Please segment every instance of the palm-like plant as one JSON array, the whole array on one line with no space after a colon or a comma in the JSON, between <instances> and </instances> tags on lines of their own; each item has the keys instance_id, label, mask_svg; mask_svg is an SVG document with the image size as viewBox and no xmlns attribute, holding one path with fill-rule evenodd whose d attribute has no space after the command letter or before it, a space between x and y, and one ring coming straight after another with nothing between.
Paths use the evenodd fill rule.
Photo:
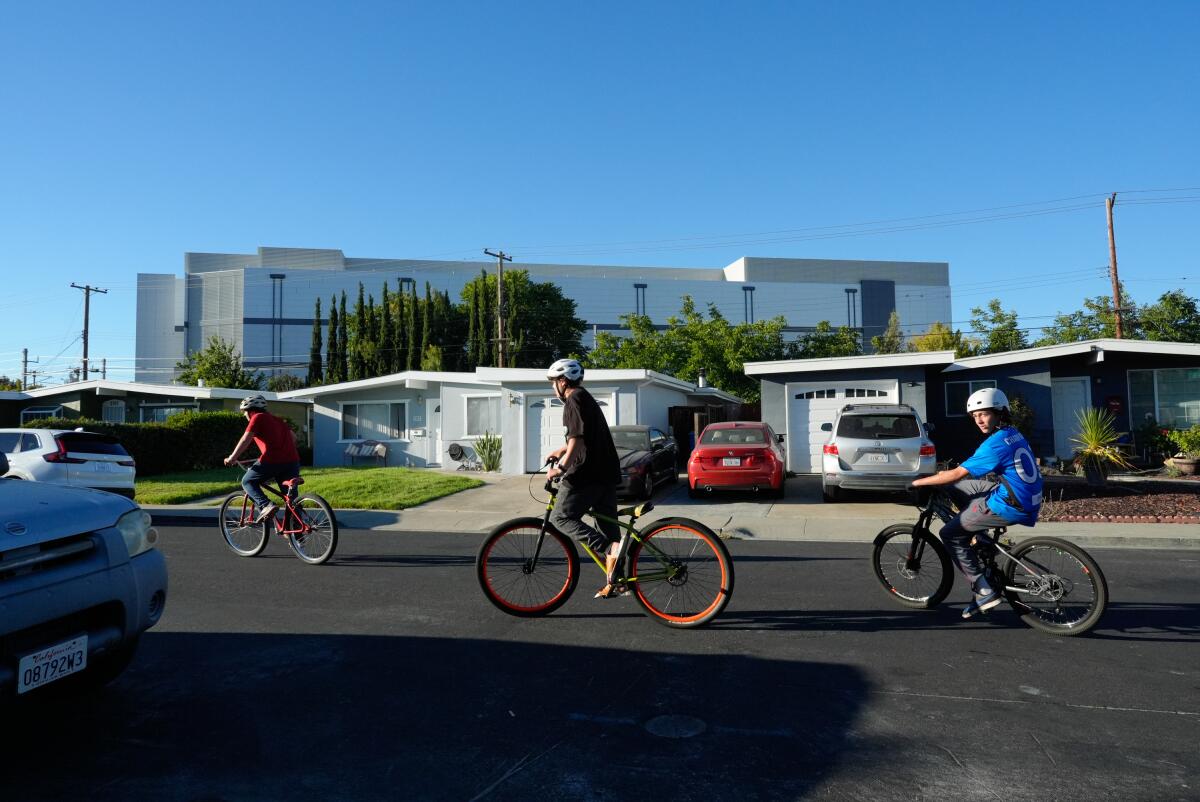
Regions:
<instances>
[{"instance_id":1,"label":"palm-like plant","mask_svg":"<svg viewBox=\"0 0 1200 802\"><path fill-rule=\"evenodd\" d=\"M501 462L502 448L502 442L501 437L488 431L475 442L475 450L479 457L484 470L490 472L498 470Z\"/></svg>"},{"instance_id":2,"label":"palm-like plant","mask_svg":"<svg viewBox=\"0 0 1200 802\"><path fill-rule=\"evenodd\" d=\"M1128 469L1133 467L1123 452L1118 448L1117 444L1123 433L1117 431L1114 416L1106 410L1092 407L1076 411L1076 415L1079 425L1079 433L1070 440L1079 446L1075 454L1075 459L1083 468L1089 484L1093 486L1103 486L1107 479L1108 470L1110 466Z\"/></svg>"}]
</instances>

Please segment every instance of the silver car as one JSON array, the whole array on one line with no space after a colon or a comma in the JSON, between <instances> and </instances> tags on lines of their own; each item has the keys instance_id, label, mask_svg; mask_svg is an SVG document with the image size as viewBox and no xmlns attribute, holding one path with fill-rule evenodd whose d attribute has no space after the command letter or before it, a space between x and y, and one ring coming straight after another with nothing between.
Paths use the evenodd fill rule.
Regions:
<instances>
[{"instance_id":1,"label":"silver car","mask_svg":"<svg viewBox=\"0 0 1200 802\"><path fill-rule=\"evenodd\" d=\"M104 490L133 498L136 473L135 462L116 437L79 429L73 430L11 428L0 430L0 452L4 452L9 464L9 477L18 479L80 486Z\"/></svg>"},{"instance_id":2,"label":"silver car","mask_svg":"<svg viewBox=\"0 0 1200 802\"><path fill-rule=\"evenodd\" d=\"M109 493L55 484L0 478L0 710L15 697L38 694L43 686L95 688L117 677L132 659L141 634L160 620L166 603L167 573L164 557L155 547L158 536L147 514L132 501ZM7 469L5 457L0 454L0 473Z\"/></svg>"},{"instance_id":3,"label":"silver car","mask_svg":"<svg viewBox=\"0 0 1200 802\"><path fill-rule=\"evenodd\" d=\"M823 447L822 464L822 488L824 500L830 502L842 499L846 490L896 491L904 489L913 479L936 473L936 449L929 437L929 428L912 407L904 404L850 404L843 407L832 424L823 424L821 429L831 433Z\"/></svg>"}]
</instances>

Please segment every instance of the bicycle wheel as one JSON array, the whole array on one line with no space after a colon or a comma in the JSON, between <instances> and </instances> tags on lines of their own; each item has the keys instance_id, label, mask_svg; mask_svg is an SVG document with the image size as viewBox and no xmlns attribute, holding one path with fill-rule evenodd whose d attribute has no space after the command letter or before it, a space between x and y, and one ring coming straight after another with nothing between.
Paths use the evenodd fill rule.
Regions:
<instances>
[{"instance_id":1,"label":"bicycle wheel","mask_svg":"<svg viewBox=\"0 0 1200 802\"><path fill-rule=\"evenodd\" d=\"M287 538L297 557L308 564L322 564L332 557L337 546L338 530L335 516L329 504L317 494L301 495L293 504L298 520L289 514L285 516L288 520L285 529L299 529L300 531L289 532Z\"/></svg>"},{"instance_id":2,"label":"bicycle wheel","mask_svg":"<svg viewBox=\"0 0 1200 802\"><path fill-rule=\"evenodd\" d=\"M716 617L728 604L734 588L734 572L732 560L723 541L704 524L685 518L671 518L657 521L642 529L629 552L628 563L632 573L630 585L638 602L653 619L666 626L684 628L701 626Z\"/></svg>"},{"instance_id":3,"label":"bicycle wheel","mask_svg":"<svg viewBox=\"0 0 1200 802\"><path fill-rule=\"evenodd\" d=\"M476 558L477 579L486 598L501 611L514 616L533 617L546 615L562 606L574 592L579 576L579 558L575 543L547 523L535 565L534 556L543 520L531 517L511 520L494 528L481 545Z\"/></svg>"},{"instance_id":4,"label":"bicycle wheel","mask_svg":"<svg viewBox=\"0 0 1200 802\"><path fill-rule=\"evenodd\" d=\"M219 525L226 544L235 554L244 557L251 557L259 555L265 550L268 541L267 532L268 522L257 524L253 523L257 510L252 500L242 491L229 495L222 503L219 514Z\"/></svg>"},{"instance_id":5,"label":"bicycle wheel","mask_svg":"<svg viewBox=\"0 0 1200 802\"><path fill-rule=\"evenodd\" d=\"M1005 587L1004 595L1026 624L1037 630L1055 635L1072 636L1088 631L1098 622L1106 607L1108 598L1107 583L1099 566L1087 552L1067 541L1051 537L1033 537L1022 542L1012 550L1013 557L1030 570L1012 560L1004 562Z\"/></svg>"},{"instance_id":6,"label":"bicycle wheel","mask_svg":"<svg viewBox=\"0 0 1200 802\"><path fill-rule=\"evenodd\" d=\"M927 609L937 606L948 594L953 584L952 566L948 553L935 537L927 533L916 534L914 525L896 524L886 528L875 537L872 561L873 571L878 581L894 600L908 608Z\"/></svg>"}]
</instances>

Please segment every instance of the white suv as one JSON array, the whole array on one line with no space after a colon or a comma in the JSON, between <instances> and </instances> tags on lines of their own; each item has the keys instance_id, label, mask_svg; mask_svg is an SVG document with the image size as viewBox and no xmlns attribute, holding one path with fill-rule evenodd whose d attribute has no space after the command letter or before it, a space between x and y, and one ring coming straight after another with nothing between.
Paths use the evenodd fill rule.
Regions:
<instances>
[{"instance_id":1,"label":"white suv","mask_svg":"<svg viewBox=\"0 0 1200 802\"><path fill-rule=\"evenodd\" d=\"M831 433L823 447L822 464L822 488L824 500L828 502L840 500L848 490L889 491L903 490L913 480L936 472L936 449L929 435L930 426L922 422L915 409L905 404L849 404L841 407L833 424L825 423L820 429Z\"/></svg>"},{"instance_id":2,"label":"white suv","mask_svg":"<svg viewBox=\"0 0 1200 802\"><path fill-rule=\"evenodd\" d=\"M115 678L131 661L141 634L159 621L165 607L167 583L166 561L155 546L158 536L147 514L131 501L109 493L55 484L0 478L0 706L28 692L37 692L43 685L97 687ZM8 467L0 454L0 473Z\"/></svg>"},{"instance_id":3,"label":"white suv","mask_svg":"<svg viewBox=\"0 0 1200 802\"><path fill-rule=\"evenodd\" d=\"M135 461L114 436L80 430L10 428L0 430L0 452L4 453L9 463L9 477L23 480L75 485L105 490L133 498L136 473Z\"/></svg>"}]
</instances>

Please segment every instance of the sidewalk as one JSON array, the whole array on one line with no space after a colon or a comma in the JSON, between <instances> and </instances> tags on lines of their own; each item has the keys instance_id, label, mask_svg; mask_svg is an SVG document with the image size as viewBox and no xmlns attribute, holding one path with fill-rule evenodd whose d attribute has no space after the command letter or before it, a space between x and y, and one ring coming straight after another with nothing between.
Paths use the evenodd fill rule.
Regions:
<instances>
[{"instance_id":1,"label":"sidewalk","mask_svg":"<svg viewBox=\"0 0 1200 802\"><path fill-rule=\"evenodd\" d=\"M805 476L788 479L786 496L783 500L756 499L742 495L689 499L683 482L659 488L654 497L654 509L644 520L681 516L697 520L729 538L756 540L832 541L868 543L888 524L916 521L916 509L881 496L866 503L822 503L818 478ZM483 533L511 518L523 516L540 517L545 506L544 477L475 474L486 484L403 511L336 510L340 528L386 531L433 531ZM1042 523L1035 528L1015 527L1009 533L1017 540L1034 535L1052 535L1068 539L1085 548L1147 548L1200 549L1200 524ZM216 524L218 506L199 504L144 507L158 523ZM622 507L635 503L622 501Z\"/></svg>"}]
</instances>

